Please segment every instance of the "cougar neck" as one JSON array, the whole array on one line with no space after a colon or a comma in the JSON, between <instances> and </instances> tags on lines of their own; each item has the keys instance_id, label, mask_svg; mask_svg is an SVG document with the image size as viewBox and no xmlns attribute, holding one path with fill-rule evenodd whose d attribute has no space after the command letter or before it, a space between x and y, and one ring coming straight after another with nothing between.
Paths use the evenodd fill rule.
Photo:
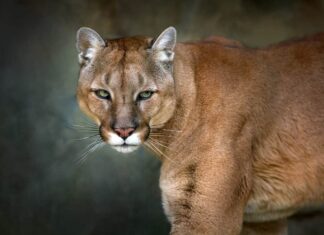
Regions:
<instances>
[{"instance_id":1,"label":"cougar neck","mask_svg":"<svg viewBox=\"0 0 324 235\"><path fill-rule=\"evenodd\" d=\"M181 146L181 142L185 136L191 135L193 129L198 125L198 120L200 113L196 104L197 99L196 96L197 93L195 81L195 72L194 53L191 52L190 45L181 44L177 44L175 53L175 57L173 71L175 86L174 86L176 97L176 107L173 115L163 128L161 128L161 132L165 135L161 141L165 142L166 147L162 148L162 152L171 157L175 151L176 152L178 147Z\"/></svg>"}]
</instances>

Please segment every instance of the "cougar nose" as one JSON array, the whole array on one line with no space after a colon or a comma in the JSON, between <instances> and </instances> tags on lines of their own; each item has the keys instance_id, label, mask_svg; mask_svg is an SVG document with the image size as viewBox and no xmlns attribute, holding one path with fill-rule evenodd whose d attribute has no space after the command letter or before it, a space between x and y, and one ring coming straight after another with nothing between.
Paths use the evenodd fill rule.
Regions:
<instances>
[{"instance_id":1,"label":"cougar nose","mask_svg":"<svg viewBox=\"0 0 324 235\"><path fill-rule=\"evenodd\" d=\"M113 130L119 135L119 136L125 140L128 137L135 131L135 128L129 127L131 128L117 128Z\"/></svg>"}]
</instances>

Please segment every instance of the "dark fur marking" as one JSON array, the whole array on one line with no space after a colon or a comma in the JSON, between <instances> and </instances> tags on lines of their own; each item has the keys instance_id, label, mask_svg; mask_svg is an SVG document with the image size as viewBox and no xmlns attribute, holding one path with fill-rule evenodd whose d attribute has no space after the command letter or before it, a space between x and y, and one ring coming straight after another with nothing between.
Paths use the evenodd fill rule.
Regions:
<instances>
[{"instance_id":1,"label":"dark fur marking","mask_svg":"<svg viewBox=\"0 0 324 235\"><path fill-rule=\"evenodd\" d=\"M182 208L186 210L190 210L191 208L191 206L189 202L184 202L186 203L181 203L179 204Z\"/></svg>"},{"instance_id":2,"label":"dark fur marking","mask_svg":"<svg viewBox=\"0 0 324 235\"><path fill-rule=\"evenodd\" d=\"M143 86L145 82L145 78L140 74L139 73L138 78L139 86Z\"/></svg>"},{"instance_id":3,"label":"dark fur marking","mask_svg":"<svg viewBox=\"0 0 324 235\"><path fill-rule=\"evenodd\" d=\"M184 190L185 192L190 193L194 193L195 191L195 183L193 182L189 182L186 186Z\"/></svg>"},{"instance_id":4,"label":"dark fur marking","mask_svg":"<svg viewBox=\"0 0 324 235\"><path fill-rule=\"evenodd\" d=\"M109 86L110 78L109 74L105 74L104 76L104 80L105 84Z\"/></svg>"},{"instance_id":5,"label":"dark fur marking","mask_svg":"<svg viewBox=\"0 0 324 235\"><path fill-rule=\"evenodd\" d=\"M118 42L119 46L119 49L123 51L123 55L120 61L121 67L121 83L120 88L121 86L121 90L123 89L125 82L125 71L126 67L125 69L126 61L126 48L127 50L125 43L126 42L122 40Z\"/></svg>"},{"instance_id":6,"label":"dark fur marking","mask_svg":"<svg viewBox=\"0 0 324 235\"><path fill-rule=\"evenodd\" d=\"M174 216L175 218L173 222L173 225L180 224L184 222L185 221L189 221L190 217L190 214L188 213L174 213Z\"/></svg>"},{"instance_id":7,"label":"dark fur marking","mask_svg":"<svg viewBox=\"0 0 324 235\"><path fill-rule=\"evenodd\" d=\"M106 139L102 133L102 129L103 127L104 126L100 125L99 130L99 134L100 138L104 141L106 141Z\"/></svg>"},{"instance_id":8,"label":"dark fur marking","mask_svg":"<svg viewBox=\"0 0 324 235\"><path fill-rule=\"evenodd\" d=\"M196 178L195 174L197 169L197 165L196 163L192 163L191 165L190 163L186 169L186 173L188 177L190 180L188 184L186 186L184 190L184 191L189 193L192 194L194 191L196 187L195 183L196 179ZM192 196L191 195L187 195L190 196Z\"/></svg>"},{"instance_id":9,"label":"dark fur marking","mask_svg":"<svg viewBox=\"0 0 324 235\"><path fill-rule=\"evenodd\" d=\"M181 221L189 221L190 219L192 208L193 210L192 205L191 200L192 202L192 197L194 194L196 186L195 183L195 176L197 168L197 163L193 163L188 165L185 169L185 173L189 179L189 182L187 183L183 189L184 195L183 194L183 199L177 201L176 204L177 209L176 210L177 212L175 216L176 220L180 222Z\"/></svg>"},{"instance_id":10,"label":"dark fur marking","mask_svg":"<svg viewBox=\"0 0 324 235\"><path fill-rule=\"evenodd\" d=\"M195 163L193 163L189 165L186 170L187 170L188 174L192 176L193 176L197 168L197 164Z\"/></svg>"},{"instance_id":11,"label":"dark fur marking","mask_svg":"<svg viewBox=\"0 0 324 235\"><path fill-rule=\"evenodd\" d=\"M247 195L245 194L247 194L249 190L247 177L245 176L244 175L241 179L240 184L239 184L237 189L236 190L236 195L237 195L241 198L245 196Z\"/></svg>"}]
</instances>

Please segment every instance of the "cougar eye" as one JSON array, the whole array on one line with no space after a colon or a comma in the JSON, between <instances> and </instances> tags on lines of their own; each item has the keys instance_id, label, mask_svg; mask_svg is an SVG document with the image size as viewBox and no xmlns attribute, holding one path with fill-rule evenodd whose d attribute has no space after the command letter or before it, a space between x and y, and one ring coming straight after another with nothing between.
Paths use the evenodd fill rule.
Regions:
<instances>
[{"instance_id":1,"label":"cougar eye","mask_svg":"<svg viewBox=\"0 0 324 235\"><path fill-rule=\"evenodd\" d=\"M94 91L97 97L101 98L102 99L109 99L110 97L110 95L108 91L101 89Z\"/></svg>"},{"instance_id":2,"label":"cougar eye","mask_svg":"<svg viewBox=\"0 0 324 235\"><path fill-rule=\"evenodd\" d=\"M140 93L139 94L137 100L145 100L150 98L154 93L153 91L144 91Z\"/></svg>"}]
</instances>

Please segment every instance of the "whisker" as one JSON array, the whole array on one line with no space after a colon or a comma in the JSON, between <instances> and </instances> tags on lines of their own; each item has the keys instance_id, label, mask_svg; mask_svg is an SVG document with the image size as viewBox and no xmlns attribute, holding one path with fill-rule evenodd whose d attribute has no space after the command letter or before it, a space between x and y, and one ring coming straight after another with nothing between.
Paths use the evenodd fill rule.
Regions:
<instances>
[{"instance_id":1,"label":"whisker","mask_svg":"<svg viewBox=\"0 0 324 235\"><path fill-rule=\"evenodd\" d=\"M168 122L163 122L165 123L160 123L152 125L153 126L160 126L166 124Z\"/></svg>"},{"instance_id":2,"label":"whisker","mask_svg":"<svg viewBox=\"0 0 324 235\"><path fill-rule=\"evenodd\" d=\"M159 156L163 155L155 149L157 148L153 148L153 145L152 147L153 143L149 141L147 141L146 143L145 141L145 146L146 146L154 153Z\"/></svg>"},{"instance_id":3,"label":"whisker","mask_svg":"<svg viewBox=\"0 0 324 235\"><path fill-rule=\"evenodd\" d=\"M85 153L84 153L76 163L79 166L81 166L87 159L90 153L94 152L102 143L98 143L91 148Z\"/></svg>"},{"instance_id":4,"label":"whisker","mask_svg":"<svg viewBox=\"0 0 324 235\"><path fill-rule=\"evenodd\" d=\"M84 151L86 152L87 150L91 148L99 142L102 141L98 138L96 139L92 142L86 146Z\"/></svg>"},{"instance_id":5,"label":"whisker","mask_svg":"<svg viewBox=\"0 0 324 235\"><path fill-rule=\"evenodd\" d=\"M90 136L91 135L99 135L99 131L98 130L94 131L93 129L93 131L81 130L76 130L77 132L82 134L85 135L89 136L88 135Z\"/></svg>"},{"instance_id":6,"label":"whisker","mask_svg":"<svg viewBox=\"0 0 324 235\"><path fill-rule=\"evenodd\" d=\"M86 131L93 132L99 132L99 129L74 129L77 131L81 131L86 132Z\"/></svg>"},{"instance_id":7,"label":"whisker","mask_svg":"<svg viewBox=\"0 0 324 235\"><path fill-rule=\"evenodd\" d=\"M160 129L163 131L178 132L183 132L181 130L177 130L167 129Z\"/></svg>"},{"instance_id":8,"label":"whisker","mask_svg":"<svg viewBox=\"0 0 324 235\"><path fill-rule=\"evenodd\" d=\"M79 165L83 163L87 157L89 153L93 152L98 146L98 145L103 144L104 144L102 140L100 139L102 138L97 138L97 139L93 141L93 142L86 146L86 148L84 150L83 154L81 154L80 158L76 160L76 164Z\"/></svg>"},{"instance_id":9,"label":"whisker","mask_svg":"<svg viewBox=\"0 0 324 235\"><path fill-rule=\"evenodd\" d=\"M88 139L96 137L99 137L100 135L98 133L93 135L80 138L72 139L75 141L79 141Z\"/></svg>"},{"instance_id":10,"label":"whisker","mask_svg":"<svg viewBox=\"0 0 324 235\"><path fill-rule=\"evenodd\" d=\"M173 133L165 133L151 132L149 136L156 137L174 137Z\"/></svg>"},{"instance_id":11,"label":"whisker","mask_svg":"<svg viewBox=\"0 0 324 235\"><path fill-rule=\"evenodd\" d=\"M80 117L81 118L77 120L78 122L87 124L88 125L96 125L95 121L94 123L93 120L89 119L82 115L78 117Z\"/></svg>"},{"instance_id":12,"label":"whisker","mask_svg":"<svg viewBox=\"0 0 324 235\"><path fill-rule=\"evenodd\" d=\"M154 156L160 156L160 154L154 149L153 148L150 143L150 141L149 143L148 141L144 143L145 148L146 147L154 153Z\"/></svg>"},{"instance_id":13,"label":"whisker","mask_svg":"<svg viewBox=\"0 0 324 235\"><path fill-rule=\"evenodd\" d=\"M93 130L98 129L98 127L96 126L89 126L75 125L75 124L71 126L74 128L82 129L86 129Z\"/></svg>"},{"instance_id":14,"label":"whisker","mask_svg":"<svg viewBox=\"0 0 324 235\"><path fill-rule=\"evenodd\" d=\"M161 135L166 135L168 133L164 133L153 131L151 131L150 134Z\"/></svg>"},{"instance_id":15,"label":"whisker","mask_svg":"<svg viewBox=\"0 0 324 235\"><path fill-rule=\"evenodd\" d=\"M89 126L93 126L97 127L97 124L96 123L84 120L79 123L85 125Z\"/></svg>"},{"instance_id":16,"label":"whisker","mask_svg":"<svg viewBox=\"0 0 324 235\"><path fill-rule=\"evenodd\" d=\"M99 129L97 128L88 128L74 127L70 127L68 128L74 131L97 131L98 133Z\"/></svg>"},{"instance_id":17,"label":"whisker","mask_svg":"<svg viewBox=\"0 0 324 235\"><path fill-rule=\"evenodd\" d=\"M152 134L169 135L173 135L175 133L171 133L161 132L162 129L151 129L150 132Z\"/></svg>"},{"instance_id":18,"label":"whisker","mask_svg":"<svg viewBox=\"0 0 324 235\"><path fill-rule=\"evenodd\" d=\"M169 136L171 135L167 135L156 133L150 133L149 137L150 136L159 137L170 137L173 135Z\"/></svg>"},{"instance_id":19,"label":"whisker","mask_svg":"<svg viewBox=\"0 0 324 235\"><path fill-rule=\"evenodd\" d=\"M150 136L152 134L156 135L160 135L164 136L173 135L174 133L161 132L160 130L155 130L151 129L150 132Z\"/></svg>"},{"instance_id":20,"label":"whisker","mask_svg":"<svg viewBox=\"0 0 324 235\"><path fill-rule=\"evenodd\" d=\"M149 127L153 130L165 131L178 132L182 132L182 130L172 129L159 128Z\"/></svg>"},{"instance_id":21,"label":"whisker","mask_svg":"<svg viewBox=\"0 0 324 235\"><path fill-rule=\"evenodd\" d=\"M154 142L155 142L163 147L167 147L165 148L171 149L167 146L165 146L169 143L164 142L160 140L159 140L149 137L149 139L153 141Z\"/></svg>"},{"instance_id":22,"label":"whisker","mask_svg":"<svg viewBox=\"0 0 324 235\"><path fill-rule=\"evenodd\" d=\"M91 153L105 145L102 141L101 143L98 143L90 149L87 153L83 158L84 159L79 159L81 160L79 164L83 164L87 159L90 153Z\"/></svg>"},{"instance_id":23,"label":"whisker","mask_svg":"<svg viewBox=\"0 0 324 235\"><path fill-rule=\"evenodd\" d=\"M68 127L73 130L78 132L82 132L87 134L94 135L99 133L99 131L98 127L89 127L78 125L72 125Z\"/></svg>"},{"instance_id":24,"label":"whisker","mask_svg":"<svg viewBox=\"0 0 324 235\"><path fill-rule=\"evenodd\" d=\"M163 145L163 144L151 139L152 143L156 144L160 146L169 150L171 150L171 148L165 145Z\"/></svg>"},{"instance_id":25,"label":"whisker","mask_svg":"<svg viewBox=\"0 0 324 235\"><path fill-rule=\"evenodd\" d=\"M150 143L153 148L157 150L158 153L159 151L159 154L163 156L172 162L175 163L175 162L162 152L152 141Z\"/></svg>"},{"instance_id":26,"label":"whisker","mask_svg":"<svg viewBox=\"0 0 324 235\"><path fill-rule=\"evenodd\" d=\"M163 128L161 127L164 126L164 124L149 124L150 128L151 127Z\"/></svg>"},{"instance_id":27,"label":"whisker","mask_svg":"<svg viewBox=\"0 0 324 235\"><path fill-rule=\"evenodd\" d=\"M143 144L155 153L157 154L157 152L153 149L149 143L150 142L146 142Z\"/></svg>"}]
</instances>

